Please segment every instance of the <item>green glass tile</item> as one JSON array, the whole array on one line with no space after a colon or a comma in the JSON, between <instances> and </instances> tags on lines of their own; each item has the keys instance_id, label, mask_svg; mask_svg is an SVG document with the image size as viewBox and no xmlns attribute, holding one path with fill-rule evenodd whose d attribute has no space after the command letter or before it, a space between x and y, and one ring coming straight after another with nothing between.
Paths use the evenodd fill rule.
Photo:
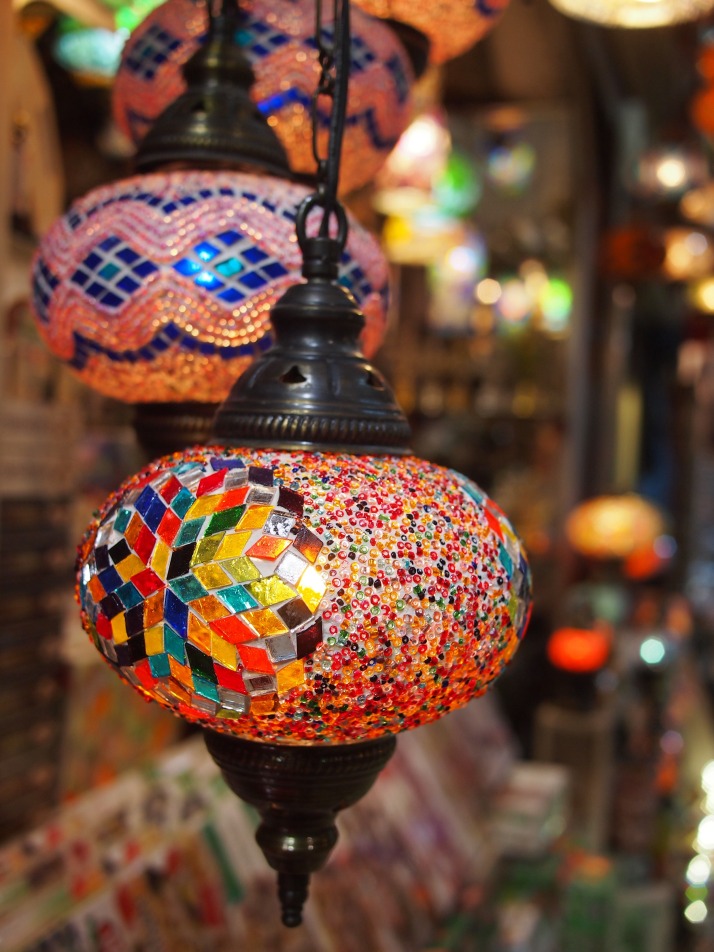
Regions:
<instances>
[{"instance_id":1,"label":"green glass tile","mask_svg":"<svg viewBox=\"0 0 714 952\"><path fill-rule=\"evenodd\" d=\"M203 586L195 576L191 575L185 575L170 581L169 584L172 590L182 601L186 603L198 598L202 598L208 594L207 590Z\"/></svg>"},{"instance_id":2,"label":"green glass tile","mask_svg":"<svg viewBox=\"0 0 714 952\"><path fill-rule=\"evenodd\" d=\"M193 678L195 692L205 698L218 702L219 700L218 690L215 684L195 674Z\"/></svg>"},{"instance_id":3,"label":"green glass tile","mask_svg":"<svg viewBox=\"0 0 714 952\"><path fill-rule=\"evenodd\" d=\"M171 503L171 507L176 514L180 517L183 518L195 500L194 497L190 491L184 487L179 492L174 498Z\"/></svg>"},{"instance_id":4,"label":"green glass tile","mask_svg":"<svg viewBox=\"0 0 714 952\"><path fill-rule=\"evenodd\" d=\"M208 523L205 534L208 535L235 527L244 512L246 507L242 504L213 514Z\"/></svg>"},{"instance_id":5,"label":"green glass tile","mask_svg":"<svg viewBox=\"0 0 714 952\"><path fill-rule=\"evenodd\" d=\"M215 595L235 612L239 612L258 607L258 603L242 585L237 585L229 588L223 589L216 591Z\"/></svg>"},{"instance_id":6,"label":"green glass tile","mask_svg":"<svg viewBox=\"0 0 714 952\"><path fill-rule=\"evenodd\" d=\"M177 547L196 541L200 533L204 523L204 518L190 520L182 525L174 541L174 546Z\"/></svg>"},{"instance_id":7,"label":"green glass tile","mask_svg":"<svg viewBox=\"0 0 714 952\"><path fill-rule=\"evenodd\" d=\"M185 641L168 625L164 624L164 641L166 652L172 656L177 661L182 664L186 663Z\"/></svg>"},{"instance_id":8,"label":"green glass tile","mask_svg":"<svg viewBox=\"0 0 714 952\"><path fill-rule=\"evenodd\" d=\"M197 675L206 680L216 683L217 679L212 658L210 655L206 654L199 648L189 643L186 647L187 659L193 675Z\"/></svg>"},{"instance_id":9,"label":"green glass tile","mask_svg":"<svg viewBox=\"0 0 714 952\"><path fill-rule=\"evenodd\" d=\"M123 533L126 529L129 523L132 514L130 510L124 509L123 508L118 511L114 525L115 530Z\"/></svg>"},{"instance_id":10,"label":"green glass tile","mask_svg":"<svg viewBox=\"0 0 714 952\"><path fill-rule=\"evenodd\" d=\"M98 273L100 276L106 280L111 280L115 275L119 273L120 269L117 265L109 261L105 266L100 269Z\"/></svg>"},{"instance_id":11,"label":"green glass tile","mask_svg":"<svg viewBox=\"0 0 714 952\"><path fill-rule=\"evenodd\" d=\"M260 578L260 573L250 559L244 556L227 560L221 563L222 567L229 572L236 582L243 583L252 581Z\"/></svg>"},{"instance_id":12,"label":"green glass tile","mask_svg":"<svg viewBox=\"0 0 714 952\"><path fill-rule=\"evenodd\" d=\"M191 566L201 564L212 560L223 538L223 534L215 534L208 538L204 538L198 543L191 561Z\"/></svg>"},{"instance_id":13,"label":"green glass tile","mask_svg":"<svg viewBox=\"0 0 714 952\"><path fill-rule=\"evenodd\" d=\"M166 677L170 676L170 669L168 655L165 653L160 653L149 657L149 663L152 674L156 677Z\"/></svg>"}]
</instances>

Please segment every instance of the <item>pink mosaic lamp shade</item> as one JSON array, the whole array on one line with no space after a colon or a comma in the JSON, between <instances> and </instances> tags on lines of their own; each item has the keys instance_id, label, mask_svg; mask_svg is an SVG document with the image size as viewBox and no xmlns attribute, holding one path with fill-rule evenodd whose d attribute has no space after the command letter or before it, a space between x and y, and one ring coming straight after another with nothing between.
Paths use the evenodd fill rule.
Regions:
<instances>
[{"instance_id":1,"label":"pink mosaic lamp shade","mask_svg":"<svg viewBox=\"0 0 714 952\"><path fill-rule=\"evenodd\" d=\"M412 728L440 717L484 691L511 658L523 634L530 610L530 575L521 544L501 511L477 486L459 474L408 456L354 456L341 453L212 448L193 449L159 460L127 482L107 501L80 548L78 589L84 625L100 652L137 691L190 721L242 738L289 745L359 742Z\"/></svg>"},{"instance_id":2,"label":"pink mosaic lamp shade","mask_svg":"<svg viewBox=\"0 0 714 952\"><path fill-rule=\"evenodd\" d=\"M312 152L311 103L319 72L314 34L314 0L298 3L287 0L249 0L241 5L246 21L237 38L256 75L250 94L284 146L292 170L299 174L314 174L315 164ZM345 193L367 183L381 166L410 119L410 94L414 76L407 54L391 29L357 10L353 11L351 72L340 186ZM126 45L114 87L113 108L116 124L138 143L160 113L186 89L180 68L199 46L208 29L205 6L197 0L170 0L152 12L131 36ZM319 112L321 139L327 135L327 113ZM332 31L332 21L326 20L325 31Z\"/></svg>"},{"instance_id":3,"label":"pink mosaic lamp shade","mask_svg":"<svg viewBox=\"0 0 714 952\"><path fill-rule=\"evenodd\" d=\"M433 63L440 64L466 52L486 35L493 28L508 5L509 0L355 0L357 6L372 16L402 22L424 34L430 42L430 58Z\"/></svg>"},{"instance_id":4,"label":"pink mosaic lamp shade","mask_svg":"<svg viewBox=\"0 0 714 952\"><path fill-rule=\"evenodd\" d=\"M33 307L39 330L51 350L90 387L127 403L199 401L208 403L221 402L242 370L271 343L269 309L285 288L299 280L302 259L295 235L295 210L309 190L281 179L244 173L187 171L141 175L99 188L80 199L50 228L40 244L33 265ZM350 236L342 258L342 282L354 295L367 317L362 342L365 352L373 353L381 342L387 321L388 267L376 239L354 221L350 221Z\"/></svg>"}]
</instances>

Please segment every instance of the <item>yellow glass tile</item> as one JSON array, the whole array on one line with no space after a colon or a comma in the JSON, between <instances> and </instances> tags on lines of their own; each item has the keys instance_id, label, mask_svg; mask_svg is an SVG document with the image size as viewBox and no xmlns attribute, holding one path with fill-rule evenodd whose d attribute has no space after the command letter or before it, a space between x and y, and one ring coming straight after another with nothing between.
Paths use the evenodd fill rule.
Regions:
<instances>
[{"instance_id":1,"label":"yellow glass tile","mask_svg":"<svg viewBox=\"0 0 714 952\"><path fill-rule=\"evenodd\" d=\"M223 533L217 533L203 539L197 545L190 563L192 567L212 560L224 537Z\"/></svg>"},{"instance_id":2,"label":"yellow glass tile","mask_svg":"<svg viewBox=\"0 0 714 952\"><path fill-rule=\"evenodd\" d=\"M128 581L135 575L144 570L146 566L136 554L132 553L115 566L118 572L124 581Z\"/></svg>"},{"instance_id":3,"label":"yellow glass tile","mask_svg":"<svg viewBox=\"0 0 714 952\"><path fill-rule=\"evenodd\" d=\"M306 604L312 612L316 611L325 592L326 588L326 583L317 571L313 566L309 566L303 574L297 584L297 588Z\"/></svg>"},{"instance_id":4,"label":"yellow glass tile","mask_svg":"<svg viewBox=\"0 0 714 952\"><path fill-rule=\"evenodd\" d=\"M228 585L233 584L233 580L228 576L221 566L215 563L210 563L194 567L192 571L195 576L203 585L207 589L216 589Z\"/></svg>"},{"instance_id":5,"label":"yellow glass tile","mask_svg":"<svg viewBox=\"0 0 714 952\"><path fill-rule=\"evenodd\" d=\"M176 681L168 680L163 685L178 701L186 704L190 704L190 696L187 691L182 688Z\"/></svg>"},{"instance_id":6,"label":"yellow glass tile","mask_svg":"<svg viewBox=\"0 0 714 952\"><path fill-rule=\"evenodd\" d=\"M224 494L220 493L218 494L201 496L195 501L186 513L185 519L197 518L211 514L216 511Z\"/></svg>"},{"instance_id":7,"label":"yellow glass tile","mask_svg":"<svg viewBox=\"0 0 714 952\"><path fill-rule=\"evenodd\" d=\"M150 561L151 567L158 576L162 579L166 579L166 571L171 549L161 540L157 539L156 545L153 551Z\"/></svg>"},{"instance_id":8,"label":"yellow glass tile","mask_svg":"<svg viewBox=\"0 0 714 952\"><path fill-rule=\"evenodd\" d=\"M145 644L147 655L155 655L164 652L164 633L162 624L157 624L145 632Z\"/></svg>"},{"instance_id":9,"label":"yellow glass tile","mask_svg":"<svg viewBox=\"0 0 714 952\"><path fill-rule=\"evenodd\" d=\"M224 567L237 582L242 583L248 582L260 578L260 573L248 557L239 557L222 563Z\"/></svg>"},{"instance_id":10,"label":"yellow glass tile","mask_svg":"<svg viewBox=\"0 0 714 952\"><path fill-rule=\"evenodd\" d=\"M264 606L271 606L295 597L295 591L287 585L277 576L271 576L254 582L246 586L247 589L254 598Z\"/></svg>"},{"instance_id":11,"label":"yellow glass tile","mask_svg":"<svg viewBox=\"0 0 714 952\"><path fill-rule=\"evenodd\" d=\"M271 694L253 698L252 697L250 710L252 714L259 715L269 714L275 712L278 706L278 700L276 694Z\"/></svg>"},{"instance_id":12,"label":"yellow glass tile","mask_svg":"<svg viewBox=\"0 0 714 952\"><path fill-rule=\"evenodd\" d=\"M125 617L124 613L120 613L111 620L112 635L115 643L124 643L128 638L125 622Z\"/></svg>"},{"instance_id":13,"label":"yellow glass tile","mask_svg":"<svg viewBox=\"0 0 714 952\"><path fill-rule=\"evenodd\" d=\"M93 576L89 582L87 588L95 603L98 603L106 594L105 590L97 576Z\"/></svg>"},{"instance_id":14,"label":"yellow glass tile","mask_svg":"<svg viewBox=\"0 0 714 952\"><path fill-rule=\"evenodd\" d=\"M268 506L249 506L237 526L238 530L248 529L252 530L262 528L272 511L272 507Z\"/></svg>"},{"instance_id":15,"label":"yellow glass tile","mask_svg":"<svg viewBox=\"0 0 714 952\"><path fill-rule=\"evenodd\" d=\"M144 603L144 627L147 629L163 620L163 608L164 594L162 590L149 596Z\"/></svg>"},{"instance_id":16,"label":"yellow glass tile","mask_svg":"<svg viewBox=\"0 0 714 952\"><path fill-rule=\"evenodd\" d=\"M241 616L243 620L247 621L254 630L261 636L265 636L284 633L288 631L282 620L269 609L262 609L245 612Z\"/></svg>"},{"instance_id":17,"label":"yellow glass tile","mask_svg":"<svg viewBox=\"0 0 714 952\"><path fill-rule=\"evenodd\" d=\"M197 616L193 612L189 612L188 621L188 641L206 653L210 653L212 630Z\"/></svg>"},{"instance_id":18,"label":"yellow glass tile","mask_svg":"<svg viewBox=\"0 0 714 952\"><path fill-rule=\"evenodd\" d=\"M224 560L241 556L247 542L250 537L250 531L227 533L217 551L215 557L218 560Z\"/></svg>"},{"instance_id":19,"label":"yellow glass tile","mask_svg":"<svg viewBox=\"0 0 714 952\"><path fill-rule=\"evenodd\" d=\"M276 672L278 693L284 693L297 686L301 685L305 679L304 662L301 658L289 663Z\"/></svg>"},{"instance_id":20,"label":"yellow glass tile","mask_svg":"<svg viewBox=\"0 0 714 952\"><path fill-rule=\"evenodd\" d=\"M191 603L191 605L205 621L210 622L227 616L231 614L231 610L214 596L208 595L196 600Z\"/></svg>"},{"instance_id":21,"label":"yellow glass tile","mask_svg":"<svg viewBox=\"0 0 714 952\"><path fill-rule=\"evenodd\" d=\"M169 664L172 677L182 685L189 690L193 690L193 684L192 675L190 667L180 664L173 656L169 655Z\"/></svg>"},{"instance_id":22,"label":"yellow glass tile","mask_svg":"<svg viewBox=\"0 0 714 952\"><path fill-rule=\"evenodd\" d=\"M214 632L212 635L210 653L216 662L223 666L232 670L237 670L237 653L236 646L226 641Z\"/></svg>"}]
</instances>

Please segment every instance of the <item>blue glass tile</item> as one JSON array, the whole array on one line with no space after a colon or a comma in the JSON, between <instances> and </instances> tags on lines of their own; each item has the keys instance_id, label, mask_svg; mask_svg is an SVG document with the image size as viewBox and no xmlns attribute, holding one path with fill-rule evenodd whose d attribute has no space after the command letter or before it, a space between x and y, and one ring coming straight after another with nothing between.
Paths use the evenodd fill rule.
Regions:
<instances>
[{"instance_id":1,"label":"blue glass tile","mask_svg":"<svg viewBox=\"0 0 714 952\"><path fill-rule=\"evenodd\" d=\"M198 286L210 291L219 290L225 287L225 283L221 281L214 275L206 271L201 271L194 279L194 283Z\"/></svg>"},{"instance_id":2,"label":"blue glass tile","mask_svg":"<svg viewBox=\"0 0 714 952\"><path fill-rule=\"evenodd\" d=\"M111 566L97 574L99 579L106 592L110 594L123 585L123 580L116 570Z\"/></svg>"},{"instance_id":3,"label":"blue glass tile","mask_svg":"<svg viewBox=\"0 0 714 952\"><path fill-rule=\"evenodd\" d=\"M212 260L219 252L218 248L208 242L202 242L195 246L194 251L203 261L208 262Z\"/></svg>"},{"instance_id":4,"label":"blue glass tile","mask_svg":"<svg viewBox=\"0 0 714 952\"><path fill-rule=\"evenodd\" d=\"M261 270L263 273L268 275L272 280L283 276L288 273L286 269L280 262L276 261L264 266Z\"/></svg>"},{"instance_id":5,"label":"blue glass tile","mask_svg":"<svg viewBox=\"0 0 714 952\"><path fill-rule=\"evenodd\" d=\"M170 589L166 589L164 595L164 619L178 635L185 639L188 633L188 606L181 601ZM167 645L167 650L170 650Z\"/></svg>"},{"instance_id":6,"label":"blue glass tile","mask_svg":"<svg viewBox=\"0 0 714 952\"><path fill-rule=\"evenodd\" d=\"M172 590L183 602L188 602L208 595L208 592L194 575L185 575L168 582Z\"/></svg>"},{"instance_id":7,"label":"blue glass tile","mask_svg":"<svg viewBox=\"0 0 714 952\"><path fill-rule=\"evenodd\" d=\"M151 507L155 500L159 498L151 486L145 486L134 504L135 508L143 518Z\"/></svg>"},{"instance_id":8,"label":"blue glass tile","mask_svg":"<svg viewBox=\"0 0 714 952\"><path fill-rule=\"evenodd\" d=\"M138 605L143 601L143 597L136 587L132 582L126 582L117 589L116 593L126 608L129 609Z\"/></svg>"},{"instance_id":9,"label":"blue glass tile","mask_svg":"<svg viewBox=\"0 0 714 952\"><path fill-rule=\"evenodd\" d=\"M149 529L155 533L165 513L167 507L159 496L155 496L143 515L144 521Z\"/></svg>"},{"instance_id":10,"label":"blue glass tile","mask_svg":"<svg viewBox=\"0 0 714 952\"><path fill-rule=\"evenodd\" d=\"M105 251L109 251L114 249L120 242L119 238L115 236L110 236L105 239L99 244L99 248Z\"/></svg>"},{"instance_id":11,"label":"blue glass tile","mask_svg":"<svg viewBox=\"0 0 714 952\"><path fill-rule=\"evenodd\" d=\"M223 276L228 278L244 270L244 265L236 258L229 258L215 265L215 270Z\"/></svg>"},{"instance_id":12,"label":"blue glass tile","mask_svg":"<svg viewBox=\"0 0 714 952\"><path fill-rule=\"evenodd\" d=\"M252 290L256 290L265 286L267 282L265 279L255 272L249 272L239 278L240 283Z\"/></svg>"},{"instance_id":13,"label":"blue glass tile","mask_svg":"<svg viewBox=\"0 0 714 952\"><path fill-rule=\"evenodd\" d=\"M127 264L131 265L139 259L139 254L129 247L124 247L116 253L116 258L117 258Z\"/></svg>"},{"instance_id":14,"label":"blue glass tile","mask_svg":"<svg viewBox=\"0 0 714 952\"><path fill-rule=\"evenodd\" d=\"M123 276L116 284L117 289L121 290L128 294L131 294L140 287L140 284L127 275Z\"/></svg>"},{"instance_id":15,"label":"blue glass tile","mask_svg":"<svg viewBox=\"0 0 714 952\"><path fill-rule=\"evenodd\" d=\"M71 278L71 282L80 286L80 287L84 286L90 275L80 270L74 272Z\"/></svg>"},{"instance_id":16,"label":"blue glass tile","mask_svg":"<svg viewBox=\"0 0 714 952\"><path fill-rule=\"evenodd\" d=\"M167 324L163 330L161 335L172 341L177 340L181 335L181 331L173 324Z\"/></svg>"},{"instance_id":17,"label":"blue glass tile","mask_svg":"<svg viewBox=\"0 0 714 952\"><path fill-rule=\"evenodd\" d=\"M242 239L242 235L234 230L228 230L216 236L225 246L230 247Z\"/></svg>"},{"instance_id":18,"label":"blue glass tile","mask_svg":"<svg viewBox=\"0 0 714 952\"><path fill-rule=\"evenodd\" d=\"M173 202L168 202L163 205L163 209L168 215L174 211L178 208L177 204Z\"/></svg>"},{"instance_id":19,"label":"blue glass tile","mask_svg":"<svg viewBox=\"0 0 714 952\"><path fill-rule=\"evenodd\" d=\"M225 290L218 293L218 298L230 304L236 303L245 298L244 294L234 288L228 288Z\"/></svg>"},{"instance_id":20,"label":"blue glass tile","mask_svg":"<svg viewBox=\"0 0 714 952\"><path fill-rule=\"evenodd\" d=\"M115 308L124 303L123 299L111 291L106 291L99 299L102 304L110 308Z\"/></svg>"},{"instance_id":21,"label":"blue glass tile","mask_svg":"<svg viewBox=\"0 0 714 952\"><path fill-rule=\"evenodd\" d=\"M160 678L170 676L170 667L167 653L162 653L149 657L149 664L151 672L154 677Z\"/></svg>"},{"instance_id":22,"label":"blue glass tile","mask_svg":"<svg viewBox=\"0 0 714 952\"><path fill-rule=\"evenodd\" d=\"M267 254L257 247L254 246L247 249L243 252L243 256L250 264L257 264L269 258Z\"/></svg>"},{"instance_id":23,"label":"blue glass tile","mask_svg":"<svg viewBox=\"0 0 714 952\"><path fill-rule=\"evenodd\" d=\"M191 259L183 258L174 264L173 267L176 271L183 275L190 276L202 271L202 266L197 262Z\"/></svg>"},{"instance_id":24,"label":"blue glass tile","mask_svg":"<svg viewBox=\"0 0 714 952\"><path fill-rule=\"evenodd\" d=\"M216 348L212 343L208 342L199 342L199 346L198 349L201 354L208 356L212 356L215 354Z\"/></svg>"},{"instance_id":25,"label":"blue glass tile","mask_svg":"<svg viewBox=\"0 0 714 952\"><path fill-rule=\"evenodd\" d=\"M90 296L97 298L104 293L106 289L102 283L94 282L86 289L86 293Z\"/></svg>"},{"instance_id":26,"label":"blue glass tile","mask_svg":"<svg viewBox=\"0 0 714 952\"><path fill-rule=\"evenodd\" d=\"M149 260L145 260L131 269L134 273L140 277L146 277L159 269Z\"/></svg>"}]
</instances>

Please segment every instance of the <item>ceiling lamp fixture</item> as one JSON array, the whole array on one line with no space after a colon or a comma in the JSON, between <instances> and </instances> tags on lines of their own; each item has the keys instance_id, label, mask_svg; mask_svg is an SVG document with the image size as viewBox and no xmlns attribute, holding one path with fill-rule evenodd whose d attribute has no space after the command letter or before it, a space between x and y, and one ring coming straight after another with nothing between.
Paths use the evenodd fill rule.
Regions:
<instances>
[{"instance_id":1,"label":"ceiling lamp fixture","mask_svg":"<svg viewBox=\"0 0 714 952\"><path fill-rule=\"evenodd\" d=\"M244 0L244 15L237 39L256 76L250 94L284 146L294 174L315 175L311 141L311 102L319 67L313 35L315 0L298 3L288 0ZM369 182L389 154L410 119L414 74L408 55L394 32L387 26L355 10L351 60L351 91L347 108L346 151L341 181L345 193ZM162 111L186 88L180 68L205 40L208 23L205 4L199 0L169 0L144 20L127 42L113 92L113 111L118 126L137 143ZM327 134L328 117L321 97L317 112L319 141L322 145ZM331 18L326 16L322 27L328 39L334 30Z\"/></svg>"},{"instance_id":2,"label":"ceiling lamp fixture","mask_svg":"<svg viewBox=\"0 0 714 952\"><path fill-rule=\"evenodd\" d=\"M508 5L508 0L411 0L356 0L357 5L368 14L406 25L426 36L430 45L430 58L433 63L441 64L466 52L491 31L498 21Z\"/></svg>"},{"instance_id":3,"label":"ceiling lamp fixture","mask_svg":"<svg viewBox=\"0 0 714 952\"><path fill-rule=\"evenodd\" d=\"M708 14L714 7L714 0L551 0L554 7L567 15L607 26L627 28L651 28L665 26L695 20Z\"/></svg>"},{"instance_id":4,"label":"ceiling lamp fixture","mask_svg":"<svg viewBox=\"0 0 714 952\"><path fill-rule=\"evenodd\" d=\"M164 450L196 441L239 373L270 344L268 310L285 288L299 277L301 258L294 232L295 210L309 190L293 182L282 146L248 95L252 73L234 37L244 17L232 1L227 0L212 18L210 36L186 65L187 90L167 108L142 142L135 164L144 174L101 187L80 199L49 229L40 244L33 264L33 307L39 330L51 350L90 386L111 397L140 406L138 426L149 431L151 441L164 432ZM387 320L388 269L377 240L352 221L349 241L343 250L341 279L363 307L367 318L362 343L369 354L380 344Z\"/></svg>"},{"instance_id":5,"label":"ceiling lamp fixture","mask_svg":"<svg viewBox=\"0 0 714 952\"><path fill-rule=\"evenodd\" d=\"M586 557L598 560L625 559L633 553L649 546L664 532L664 519L659 509L642 497L632 493L617 495L606 495L591 498L578 505L567 518L565 526L566 535L573 549Z\"/></svg>"},{"instance_id":6,"label":"ceiling lamp fixture","mask_svg":"<svg viewBox=\"0 0 714 952\"><path fill-rule=\"evenodd\" d=\"M327 156L317 155L319 190L301 204L295 222L305 281L294 284L272 308L277 343L239 378L215 419L215 445L194 448L158 460L123 485L103 506L80 548L78 591L85 628L109 664L142 694L206 729L207 745L233 790L257 808L262 819L256 838L277 875L285 925L299 924L310 873L322 866L337 837L335 814L365 793L393 751L396 733L438 718L484 691L513 655L526 627L530 604L529 570L519 541L497 506L465 477L409 455L409 427L383 377L358 351L362 315L337 278L349 223L336 197L346 111L349 4L334 0L335 47L325 47L319 16L316 31L323 67L319 88L335 88ZM306 229L312 212L320 219L315 236Z\"/></svg>"}]
</instances>

